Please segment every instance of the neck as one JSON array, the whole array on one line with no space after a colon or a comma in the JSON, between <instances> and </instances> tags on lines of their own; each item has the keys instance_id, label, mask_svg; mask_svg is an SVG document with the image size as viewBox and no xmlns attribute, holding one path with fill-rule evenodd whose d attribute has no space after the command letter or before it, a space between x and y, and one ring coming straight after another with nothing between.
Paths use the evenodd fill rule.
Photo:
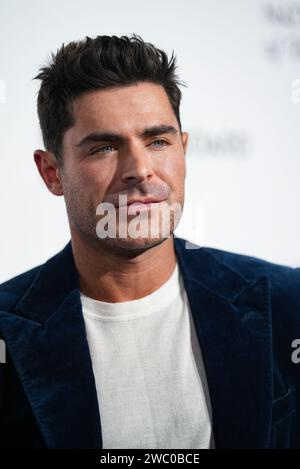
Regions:
<instances>
[{"instance_id":1,"label":"neck","mask_svg":"<svg viewBox=\"0 0 300 469\"><path fill-rule=\"evenodd\" d=\"M126 255L100 243L95 245L83 240L78 234L73 232L71 239L72 249L75 263L79 277L80 289L83 294L97 300L114 303L138 299L150 294L162 286L171 277L176 265L176 259L173 236L166 239L161 243L133 256Z\"/></svg>"}]
</instances>

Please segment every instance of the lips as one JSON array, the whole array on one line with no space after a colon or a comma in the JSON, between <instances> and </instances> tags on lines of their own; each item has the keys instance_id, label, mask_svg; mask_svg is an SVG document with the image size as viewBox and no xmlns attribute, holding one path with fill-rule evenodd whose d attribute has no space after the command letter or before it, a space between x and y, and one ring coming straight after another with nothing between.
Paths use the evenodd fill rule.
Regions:
<instances>
[{"instance_id":1,"label":"lips","mask_svg":"<svg viewBox=\"0 0 300 469\"><path fill-rule=\"evenodd\" d=\"M148 198L146 199L133 199L128 201L127 203L128 207L129 205L138 204L144 204L157 203L163 201L163 199Z\"/></svg>"},{"instance_id":2,"label":"lips","mask_svg":"<svg viewBox=\"0 0 300 469\"><path fill-rule=\"evenodd\" d=\"M145 206L145 209L148 204L160 203L166 199L160 199L151 197L148 198L133 199L127 200L127 204L119 204L116 206L117 208L121 207L130 206L141 206L139 207Z\"/></svg>"}]
</instances>

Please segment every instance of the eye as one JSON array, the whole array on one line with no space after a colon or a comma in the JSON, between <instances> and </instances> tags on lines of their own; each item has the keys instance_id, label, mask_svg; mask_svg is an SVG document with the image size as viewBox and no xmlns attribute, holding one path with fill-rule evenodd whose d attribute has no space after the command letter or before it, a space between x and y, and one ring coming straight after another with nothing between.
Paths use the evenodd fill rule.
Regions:
<instances>
[{"instance_id":1,"label":"eye","mask_svg":"<svg viewBox=\"0 0 300 469\"><path fill-rule=\"evenodd\" d=\"M110 152L116 150L116 149L117 148L112 145L107 145L103 146L94 150L92 150L88 153L92 155L96 153L105 153Z\"/></svg>"},{"instance_id":2,"label":"eye","mask_svg":"<svg viewBox=\"0 0 300 469\"><path fill-rule=\"evenodd\" d=\"M161 148L166 146L170 143L166 140L162 139L158 139L154 141L149 145L154 146L154 148Z\"/></svg>"}]
</instances>

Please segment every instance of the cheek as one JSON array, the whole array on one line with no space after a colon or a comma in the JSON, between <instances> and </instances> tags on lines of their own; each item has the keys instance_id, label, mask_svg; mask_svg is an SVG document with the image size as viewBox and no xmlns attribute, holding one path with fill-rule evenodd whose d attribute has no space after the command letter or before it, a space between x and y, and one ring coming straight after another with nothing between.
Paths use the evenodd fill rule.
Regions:
<instances>
[{"instance_id":1,"label":"cheek","mask_svg":"<svg viewBox=\"0 0 300 469\"><path fill-rule=\"evenodd\" d=\"M93 164L89 164L84 167L79 167L75 174L73 179L75 187L80 191L89 194L89 198L97 200L102 199L108 188L110 184L114 174L112 168L108 168L107 166L101 165L97 162Z\"/></svg>"},{"instance_id":2,"label":"cheek","mask_svg":"<svg viewBox=\"0 0 300 469\"><path fill-rule=\"evenodd\" d=\"M166 163L164 166L164 172L165 176L172 186L172 187L179 186L183 183L185 176L185 159L183 154L177 152L168 156L168 160L167 158Z\"/></svg>"}]
</instances>

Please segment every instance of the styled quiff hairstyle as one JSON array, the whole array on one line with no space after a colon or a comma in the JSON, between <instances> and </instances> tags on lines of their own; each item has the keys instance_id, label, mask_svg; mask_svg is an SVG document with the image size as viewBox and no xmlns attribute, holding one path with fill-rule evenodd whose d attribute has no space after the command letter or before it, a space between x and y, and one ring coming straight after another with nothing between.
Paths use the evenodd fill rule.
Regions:
<instances>
[{"instance_id":1,"label":"styled quiff hairstyle","mask_svg":"<svg viewBox=\"0 0 300 469\"><path fill-rule=\"evenodd\" d=\"M38 94L37 109L44 145L47 151L51 151L55 156L59 165L63 167L62 150L64 132L75 124L72 108L73 100L86 92L120 86L124 86L146 81L162 85L167 94L181 131L180 115L179 111L181 96L179 85L186 85L179 81L176 73L176 57L173 51L170 60L164 51L157 48L151 43L144 42L140 36L134 34L130 37L126 36L98 36L94 38L87 37L81 41L63 44L56 54L51 53L51 59L47 65L39 69L39 73L33 79L41 79L41 84Z\"/></svg>"}]
</instances>

